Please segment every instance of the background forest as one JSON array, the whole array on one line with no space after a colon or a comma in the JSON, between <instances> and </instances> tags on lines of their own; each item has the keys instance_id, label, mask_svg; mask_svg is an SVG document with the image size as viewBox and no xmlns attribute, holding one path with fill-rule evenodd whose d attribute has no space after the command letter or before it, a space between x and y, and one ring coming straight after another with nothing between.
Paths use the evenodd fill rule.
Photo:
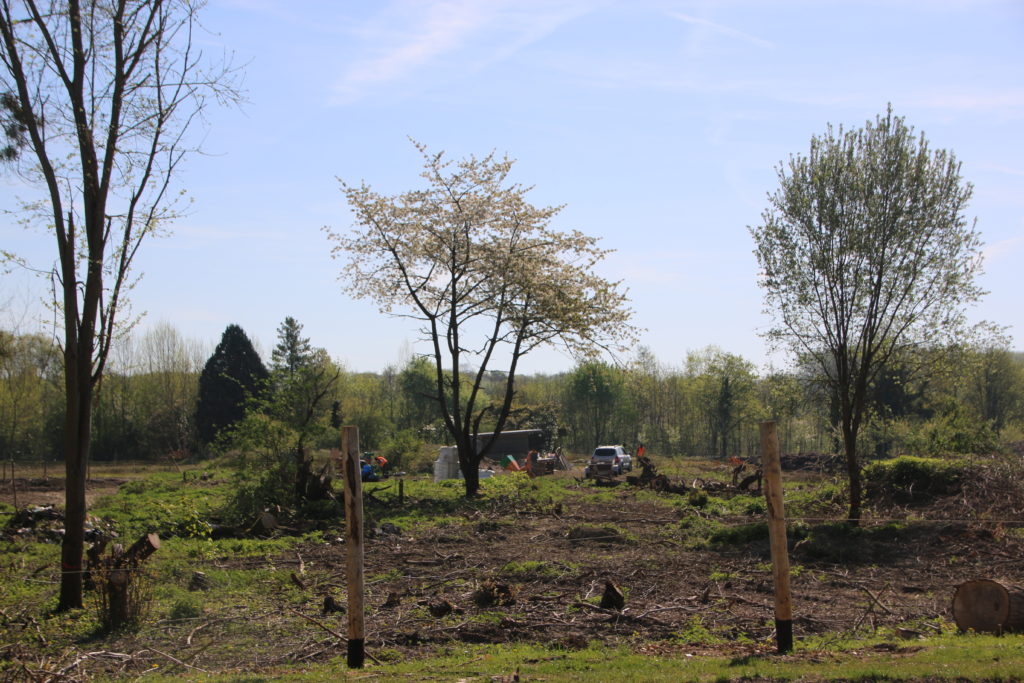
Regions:
<instances>
[{"instance_id":1,"label":"background forest","mask_svg":"<svg viewBox=\"0 0 1024 683\"><path fill-rule=\"evenodd\" d=\"M230 447L241 435L266 445L277 439L283 453L300 445L317 449L337 447L336 426L358 424L364 450L382 451L411 471L427 468L435 446L447 441L436 402L431 396L432 364L414 355L376 372L350 372L301 336L302 325L288 317L279 330L279 342L267 360L251 351L256 381L246 392L228 382L206 387L207 397L200 401L202 371L218 355L166 323L139 337L125 336L115 346L96 401L92 457L98 461L183 459ZM507 429L544 428L553 447L584 454L599 443L645 444L657 456L755 456L758 421L777 418L784 452L838 453L835 405L810 363L793 369L760 371L746 359L711 346L688 354L682 361L660 359L641 346L620 364L584 362L565 373L517 376L514 408ZM861 449L865 457L990 452L1024 438L1024 355L1001 346L980 346L924 349L887 367L872 391L870 417ZM19 462L60 462L63 383L59 349L50 337L0 330L0 453ZM503 373L494 372L484 386L497 401L503 389ZM211 403L230 403L236 413L210 418ZM249 344L239 327L231 330Z\"/></svg>"}]
</instances>

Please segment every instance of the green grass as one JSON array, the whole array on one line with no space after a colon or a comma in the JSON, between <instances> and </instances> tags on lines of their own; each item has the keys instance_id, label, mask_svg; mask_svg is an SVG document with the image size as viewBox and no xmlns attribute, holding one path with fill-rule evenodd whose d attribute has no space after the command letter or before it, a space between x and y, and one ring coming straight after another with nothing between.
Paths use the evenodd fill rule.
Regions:
<instances>
[{"instance_id":1,"label":"green grass","mask_svg":"<svg viewBox=\"0 0 1024 683\"><path fill-rule=\"evenodd\" d=\"M146 478L128 482L122 485L117 494L101 498L90 508L90 514L112 523L120 535L131 538L144 533L156 532L162 536L202 537L209 534L209 520L226 501L230 488L224 481L201 482L193 480L183 482L180 474L172 472L157 472Z\"/></svg>"},{"instance_id":2,"label":"green grass","mask_svg":"<svg viewBox=\"0 0 1024 683\"><path fill-rule=\"evenodd\" d=\"M543 561L510 561L497 572L501 578L515 581L524 582L545 579L553 579L575 575L579 568L575 566Z\"/></svg>"},{"instance_id":3,"label":"green grass","mask_svg":"<svg viewBox=\"0 0 1024 683\"><path fill-rule=\"evenodd\" d=\"M831 642L823 649L816 640L799 644L792 655L776 655L769 646L737 645L733 654L707 654L709 646L727 651L731 648L695 621L690 630L675 641L629 647L609 647L596 642L581 650L520 644L476 646L456 645L439 650L435 656L389 663L401 654L385 651L377 657L386 663L380 666L368 661L364 670L347 670L343 654L331 661L301 670L283 667L241 679L234 675L188 677L207 681L331 681L335 680L412 681L483 681L518 670L523 680L604 682L611 681L675 682L686 681L713 683L737 680L879 682L916 681L928 676L931 681L1019 681L1024 658L1024 645L1020 637L945 635L922 641L903 641L879 638ZM149 680L175 680L150 675Z\"/></svg>"}]
</instances>

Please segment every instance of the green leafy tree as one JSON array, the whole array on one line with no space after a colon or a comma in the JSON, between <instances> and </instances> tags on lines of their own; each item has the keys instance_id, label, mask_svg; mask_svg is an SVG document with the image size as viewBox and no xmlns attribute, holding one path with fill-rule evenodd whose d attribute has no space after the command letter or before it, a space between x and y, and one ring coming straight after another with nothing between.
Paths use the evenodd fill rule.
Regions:
<instances>
[{"instance_id":1,"label":"green leafy tree","mask_svg":"<svg viewBox=\"0 0 1024 683\"><path fill-rule=\"evenodd\" d=\"M611 433L613 418L622 401L624 393L623 374L617 369L604 362L591 361L580 364L569 376L566 389L568 400L568 411L574 420L576 428L575 446L588 450L605 443L613 434Z\"/></svg>"},{"instance_id":2,"label":"green leafy tree","mask_svg":"<svg viewBox=\"0 0 1024 683\"><path fill-rule=\"evenodd\" d=\"M919 136L890 110L858 130L836 130L829 126L824 135L812 137L809 155L795 155L778 169L779 189L771 196L761 225L752 229L767 308L776 321L768 336L813 360L838 401L838 415L849 479L849 521L857 524L861 515L862 486L857 441L866 413L870 387L887 361L911 346L936 344L942 336L952 335L964 325L964 308L983 294L974 281L980 270L980 237L964 214L973 187L961 179L960 166L951 152L931 149L923 134Z\"/></svg>"},{"instance_id":3,"label":"green leafy tree","mask_svg":"<svg viewBox=\"0 0 1024 683\"><path fill-rule=\"evenodd\" d=\"M700 412L707 429L707 441L709 450L724 458L732 451L741 452L742 440L741 425L745 422L749 424L755 398L756 377L753 364L741 357L713 346L687 355L687 372L692 381Z\"/></svg>"},{"instance_id":4,"label":"green leafy tree","mask_svg":"<svg viewBox=\"0 0 1024 683\"><path fill-rule=\"evenodd\" d=\"M432 428L441 421L433 364L430 360L421 356L411 358L398 375L398 383L402 394L404 406L401 423L406 428L415 430L422 437L431 435L436 431Z\"/></svg>"},{"instance_id":5,"label":"green leafy tree","mask_svg":"<svg viewBox=\"0 0 1024 683\"><path fill-rule=\"evenodd\" d=\"M385 397L385 384L379 375L365 372L349 374L341 391L341 407L340 412L344 417L346 424L359 425L360 446L367 450L373 450L381 446L394 431L394 425L387 417L388 406Z\"/></svg>"},{"instance_id":6,"label":"green leafy tree","mask_svg":"<svg viewBox=\"0 0 1024 683\"><path fill-rule=\"evenodd\" d=\"M297 436L292 448L295 462L295 494L297 501L307 498L311 490L312 461L307 451L307 444L328 428L328 416L342 371L333 362L325 349L312 347L308 338L302 337L302 326L293 317L286 317L278 329L278 342L272 353L271 382L273 393L267 406L267 411L288 426Z\"/></svg>"},{"instance_id":7,"label":"green leafy tree","mask_svg":"<svg viewBox=\"0 0 1024 683\"><path fill-rule=\"evenodd\" d=\"M51 338L38 334L23 334L0 330L0 451L7 457L32 458L44 457L46 449L45 437L47 412L57 397L56 386L60 383L59 350Z\"/></svg>"},{"instance_id":8,"label":"green leafy tree","mask_svg":"<svg viewBox=\"0 0 1024 683\"><path fill-rule=\"evenodd\" d=\"M783 452L804 451L811 445L814 431L814 417L807 412L808 405L807 388L796 374L778 371L774 371L761 378L758 383L759 400L765 409L764 413L779 421L779 430L780 445Z\"/></svg>"},{"instance_id":9,"label":"green leafy tree","mask_svg":"<svg viewBox=\"0 0 1024 683\"><path fill-rule=\"evenodd\" d=\"M476 452L474 441L484 420L492 421L496 436L503 429L514 398L516 372L523 357L542 345L555 344L579 354L620 345L632 337L625 295L595 270L607 253L597 246L597 240L577 231L559 232L549 226L559 209L533 206L526 199L528 188L507 181L513 161L493 155L453 163L417 144L423 156L427 187L393 196L380 195L367 186L342 186L359 228L347 236L332 234L335 255L349 259L343 274L350 294L377 302L383 312L401 311L399 315L416 320L434 362L435 396L447 430L457 448L467 496L475 496L479 485L478 466L493 440ZM498 363L505 372L502 392L494 404L481 395L483 380Z\"/></svg>"},{"instance_id":10,"label":"green leafy tree","mask_svg":"<svg viewBox=\"0 0 1024 683\"><path fill-rule=\"evenodd\" d=\"M265 389L269 374L247 335L238 325L232 324L227 327L218 345L206 363L200 375L196 415L196 426L200 442L207 445L213 442L219 432L233 425L244 417L247 403L250 399L259 397Z\"/></svg>"},{"instance_id":11,"label":"green leafy tree","mask_svg":"<svg viewBox=\"0 0 1024 683\"><path fill-rule=\"evenodd\" d=\"M41 194L25 201L24 222L44 226L53 234L57 265L54 269L58 307L62 316L65 393L64 455L66 532L62 540L60 610L82 607L82 562L86 510L85 481L91 439L94 392L100 382L119 319L124 313L132 263L142 243L175 215L173 177L190 150L189 127L203 120L202 113L210 100L235 100L230 67L205 61L192 43L199 6L188 0L69 0L65 1L3 0L0 4L0 85L8 146L1 155L16 162L26 182Z\"/></svg>"},{"instance_id":12,"label":"green leafy tree","mask_svg":"<svg viewBox=\"0 0 1024 683\"><path fill-rule=\"evenodd\" d=\"M669 452L670 448L668 436L665 370L649 348L640 346L629 365L625 380L625 389L634 419L630 420L629 445L635 445L641 442L645 443L649 452L654 451Z\"/></svg>"},{"instance_id":13,"label":"green leafy tree","mask_svg":"<svg viewBox=\"0 0 1024 683\"><path fill-rule=\"evenodd\" d=\"M994 432L999 433L1012 422L1024 419L1024 354L1016 354L1005 348L989 348L977 352L968 395L970 401L981 418L990 424Z\"/></svg>"},{"instance_id":14,"label":"green leafy tree","mask_svg":"<svg viewBox=\"0 0 1024 683\"><path fill-rule=\"evenodd\" d=\"M206 355L202 345L185 337L169 323L163 322L155 325L142 336L138 346L139 359L136 380L140 386L140 399L144 423L144 448L149 457L162 457L170 453L183 453L192 449L196 440L194 419L199 377Z\"/></svg>"}]
</instances>

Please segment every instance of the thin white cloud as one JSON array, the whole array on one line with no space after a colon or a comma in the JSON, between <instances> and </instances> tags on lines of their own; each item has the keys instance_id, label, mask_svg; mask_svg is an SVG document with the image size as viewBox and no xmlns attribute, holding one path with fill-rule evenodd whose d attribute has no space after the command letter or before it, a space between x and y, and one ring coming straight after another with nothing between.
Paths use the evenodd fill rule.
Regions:
<instances>
[{"instance_id":1,"label":"thin white cloud","mask_svg":"<svg viewBox=\"0 0 1024 683\"><path fill-rule=\"evenodd\" d=\"M910 103L918 106L963 111L1015 111L1020 112L1024 111L1024 90L1016 89L1000 89L989 91L961 92L939 92L923 93L909 99Z\"/></svg>"},{"instance_id":2,"label":"thin white cloud","mask_svg":"<svg viewBox=\"0 0 1024 683\"><path fill-rule=\"evenodd\" d=\"M1008 256L1013 255L1020 251L1024 248L1024 236L1018 236L1002 240L984 248L982 253L985 262L990 262L1003 259Z\"/></svg>"},{"instance_id":3,"label":"thin white cloud","mask_svg":"<svg viewBox=\"0 0 1024 683\"><path fill-rule=\"evenodd\" d=\"M983 163L978 165L978 168L985 169L1009 175L1018 176L1024 176L1024 169L1010 167L996 164Z\"/></svg>"},{"instance_id":4,"label":"thin white cloud","mask_svg":"<svg viewBox=\"0 0 1024 683\"><path fill-rule=\"evenodd\" d=\"M600 3L594 0L533 1L511 0L449 0L425 3L406 0L390 7L358 31L366 42L381 46L372 55L356 60L335 86L335 103L347 103L358 99L372 88L409 79L446 56L476 47L472 54L460 54L459 64L463 70L472 71L510 55L548 35L566 22L591 10Z\"/></svg>"},{"instance_id":5,"label":"thin white cloud","mask_svg":"<svg viewBox=\"0 0 1024 683\"><path fill-rule=\"evenodd\" d=\"M669 16L680 21L714 31L723 35L741 40L757 46L769 48L774 48L775 44L771 42L727 26L705 19L686 14L675 12L669 12Z\"/></svg>"},{"instance_id":6,"label":"thin white cloud","mask_svg":"<svg viewBox=\"0 0 1024 683\"><path fill-rule=\"evenodd\" d=\"M406 75L440 55L457 48L470 36L487 24L490 18L484 8L471 0L433 4L422 19L421 27L406 40L391 47L381 55L358 62L350 69L339 89L355 95L368 85L391 81Z\"/></svg>"}]
</instances>

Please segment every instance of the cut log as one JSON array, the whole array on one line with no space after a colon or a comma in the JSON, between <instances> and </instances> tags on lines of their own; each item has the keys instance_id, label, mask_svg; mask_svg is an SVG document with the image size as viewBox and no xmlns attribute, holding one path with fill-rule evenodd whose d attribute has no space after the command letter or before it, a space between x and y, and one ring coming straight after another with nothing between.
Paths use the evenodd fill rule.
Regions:
<instances>
[{"instance_id":1,"label":"cut log","mask_svg":"<svg viewBox=\"0 0 1024 683\"><path fill-rule=\"evenodd\" d=\"M960 630L999 634L1003 633L1024 631L1024 589L987 579L966 581L958 586L954 595L952 609L955 622Z\"/></svg>"},{"instance_id":2,"label":"cut log","mask_svg":"<svg viewBox=\"0 0 1024 683\"><path fill-rule=\"evenodd\" d=\"M149 533L142 536L120 557L115 560L118 566L138 566L160 548L161 543L158 534L154 533Z\"/></svg>"}]
</instances>

